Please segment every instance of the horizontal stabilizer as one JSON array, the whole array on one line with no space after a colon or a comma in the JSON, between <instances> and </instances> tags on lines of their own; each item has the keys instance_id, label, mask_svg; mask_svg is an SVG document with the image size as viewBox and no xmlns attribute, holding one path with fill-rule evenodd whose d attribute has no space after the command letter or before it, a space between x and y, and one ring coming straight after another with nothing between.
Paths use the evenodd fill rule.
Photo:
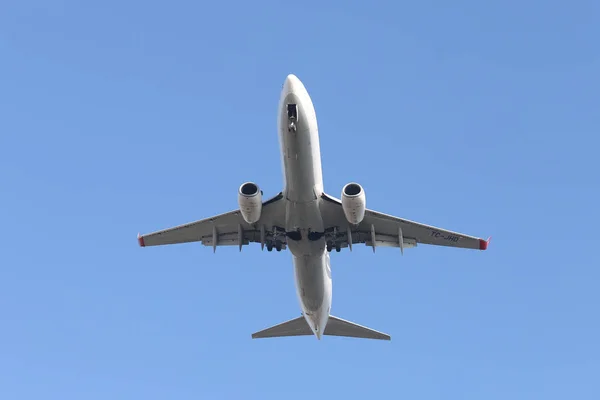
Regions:
<instances>
[{"instance_id":1,"label":"horizontal stabilizer","mask_svg":"<svg viewBox=\"0 0 600 400\"><path fill-rule=\"evenodd\" d=\"M334 316L330 316L323 335L350 337L370 339L387 340L391 340L391 336L381 332L338 318Z\"/></svg>"},{"instance_id":2,"label":"horizontal stabilizer","mask_svg":"<svg viewBox=\"0 0 600 400\"><path fill-rule=\"evenodd\" d=\"M314 335L308 324L303 316L290 320L252 334L252 339L261 338L279 337L294 336L299 336Z\"/></svg>"},{"instance_id":3,"label":"horizontal stabilizer","mask_svg":"<svg viewBox=\"0 0 600 400\"><path fill-rule=\"evenodd\" d=\"M386 334L330 315L324 333L323 334L327 336L336 336L383 340L391 340L390 336ZM291 336L305 336L314 335L308 324L303 316L290 320L252 334L252 339L261 338L284 337Z\"/></svg>"}]
</instances>

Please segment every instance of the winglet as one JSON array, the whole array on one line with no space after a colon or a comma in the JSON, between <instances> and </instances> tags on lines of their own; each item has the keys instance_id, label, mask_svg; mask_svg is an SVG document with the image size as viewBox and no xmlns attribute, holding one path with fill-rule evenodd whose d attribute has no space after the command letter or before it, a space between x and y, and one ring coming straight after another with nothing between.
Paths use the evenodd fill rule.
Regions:
<instances>
[{"instance_id":1,"label":"winglet","mask_svg":"<svg viewBox=\"0 0 600 400\"><path fill-rule=\"evenodd\" d=\"M482 250L487 250L489 243L491 239L491 237L490 237L486 240L488 241L481 239L479 241L479 249Z\"/></svg>"},{"instance_id":2,"label":"winglet","mask_svg":"<svg viewBox=\"0 0 600 400\"><path fill-rule=\"evenodd\" d=\"M144 240L142 236L141 237L139 233L138 232L138 237L137 235L139 246L141 247L145 247Z\"/></svg>"}]
</instances>

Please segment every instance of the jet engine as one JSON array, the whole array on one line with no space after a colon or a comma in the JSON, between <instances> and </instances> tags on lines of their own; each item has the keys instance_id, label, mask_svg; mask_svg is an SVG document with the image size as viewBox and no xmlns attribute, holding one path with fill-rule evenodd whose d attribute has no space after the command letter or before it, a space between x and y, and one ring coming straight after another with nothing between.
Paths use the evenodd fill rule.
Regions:
<instances>
[{"instance_id":1,"label":"jet engine","mask_svg":"<svg viewBox=\"0 0 600 400\"><path fill-rule=\"evenodd\" d=\"M258 222L261 216L262 208L262 192L256 184L252 182L246 182L240 186L238 194L238 204L243 218L247 223L252 224Z\"/></svg>"},{"instance_id":2,"label":"jet engine","mask_svg":"<svg viewBox=\"0 0 600 400\"><path fill-rule=\"evenodd\" d=\"M361 185L357 183L348 183L343 187L341 199L342 203L342 207L346 218L349 223L355 225L359 224L364 218L366 206L366 200L365 193Z\"/></svg>"}]
</instances>

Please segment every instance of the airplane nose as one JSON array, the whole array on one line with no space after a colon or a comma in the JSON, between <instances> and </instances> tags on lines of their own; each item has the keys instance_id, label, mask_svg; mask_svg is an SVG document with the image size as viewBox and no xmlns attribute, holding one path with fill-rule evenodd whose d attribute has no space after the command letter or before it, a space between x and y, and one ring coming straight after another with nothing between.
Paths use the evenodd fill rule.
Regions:
<instances>
[{"instance_id":1,"label":"airplane nose","mask_svg":"<svg viewBox=\"0 0 600 400\"><path fill-rule=\"evenodd\" d=\"M290 93L294 93L299 91L303 86L299 79L293 74L289 74L286 78L285 82L284 83L284 88L285 92Z\"/></svg>"}]
</instances>

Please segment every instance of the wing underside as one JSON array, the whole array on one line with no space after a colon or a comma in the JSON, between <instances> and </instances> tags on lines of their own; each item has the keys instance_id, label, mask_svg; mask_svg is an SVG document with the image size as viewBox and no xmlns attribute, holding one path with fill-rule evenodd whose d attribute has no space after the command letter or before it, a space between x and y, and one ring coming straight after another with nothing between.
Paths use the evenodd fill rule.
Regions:
<instances>
[{"instance_id":1,"label":"wing underside","mask_svg":"<svg viewBox=\"0 0 600 400\"><path fill-rule=\"evenodd\" d=\"M138 236L139 245L143 247L194 242L201 242L206 246L210 246L214 249L218 246L231 246L236 245L240 247L253 243L260 243L267 246L269 250L274 246L280 250L286 248L285 221L285 207L282 192L276 196L263 203L260 221L255 224L248 224L243 218L239 210L235 210L208 218L155 232Z\"/></svg>"},{"instance_id":2,"label":"wing underside","mask_svg":"<svg viewBox=\"0 0 600 400\"><path fill-rule=\"evenodd\" d=\"M325 233L327 241L336 244L338 248L350 247L354 244L363 244L373 247L374 252L376 247L399 247L402 251L407 248L411 248L421 244L480 250L486 250L489 241L476 237L408 220L367 209L363 221L357 226L351 226L347 221L344 215L341 201L323 193L321 207L326 229Z\"/></svg>"},{"instance_id":3,"label":"wing underside","mask_svg":"<svg viewBox=\"0 0 600 400\"><path fill-rule=\"evenodd\" d=\"M487 250L488 240L408 220L367 209L363 221L357 226L351 226L344 216L341 201L326 194L322 194L321 210L325 227L325 237L328 244L338 249L350 247L354 244L364 244L373 248L382 247L398 247L403 251L421 244L480 250ZM287 238L285 230L285 204L283 200L283 193L277 195L264 203L259 223L249 224L245 222L239 210L235 210L205 219L147 234L138 236L140 247L195 242L199 242L214 249L219 246L243 246L252 243L259 243L270 250L274 248L281 250L287 248Z\"/></svg>"}]
</instances>

